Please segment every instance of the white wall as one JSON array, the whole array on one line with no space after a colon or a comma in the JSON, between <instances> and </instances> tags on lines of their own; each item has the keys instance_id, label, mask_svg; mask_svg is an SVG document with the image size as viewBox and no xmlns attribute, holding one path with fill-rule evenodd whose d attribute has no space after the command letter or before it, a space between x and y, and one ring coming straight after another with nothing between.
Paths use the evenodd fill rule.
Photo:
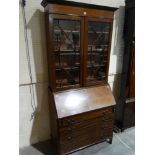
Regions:
<instances>
[{"instance_id":1,"label":"white wall","mask_svg":"<svg viewBox=\"0 0 155 155\"><path fill-rule=\"evenodd\" d=\"M32 74L32 80L29 71L28 62L26 48L24 28L23 15L21 4L19 9L20 13L19 19L20 23L20 33L19 62L20 65L19 72L20 79L19 84L20 96L19 100L20 108L20 131L19 135L20 147L22 147L41 141L45 140L50 138L49 112L48 97L47 91L48 81L47 71L46 50L46 43L45 32L43 11L44 11L43 7L40 4L42 0L27 0L26 3L25 9L27 33L28 35L28 41L30 56L30 66ZM112 43L111 56L109 74L109 83L114 92L115 97L117 98L119 90L120 75L122 66L122 60L123 46L124 46L122 38L122 33L124 21L124 7L119 6L124 6L124 0L77 0L75 1L103 5L115 7L120 7L120 8L115 14L113 34ZM33 107L36 107L37 109L36 117L30 121L33 111Z\"/></svg>"}]
</instances>

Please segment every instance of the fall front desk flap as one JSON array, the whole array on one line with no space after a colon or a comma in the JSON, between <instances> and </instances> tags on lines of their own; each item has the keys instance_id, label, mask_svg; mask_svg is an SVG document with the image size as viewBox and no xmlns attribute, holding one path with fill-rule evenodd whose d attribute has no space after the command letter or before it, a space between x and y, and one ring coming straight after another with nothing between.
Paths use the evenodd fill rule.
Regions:
<instances>
[{"instance_id":1,"label":"fall front desk flap","mask_svg":"<svg viewBox=\"0 0 155 155\"><path fill-rule=\"evenodd\" d=\"M96 86L98 87L82 88L77 90L73 90L65 91L54 93L54 98L58 116L58 118L61 118L73 115L79 114L84 112L88 112L94 110L111 106L116 105L114 97L109 86Z\"/></svg>"}]
</instances>

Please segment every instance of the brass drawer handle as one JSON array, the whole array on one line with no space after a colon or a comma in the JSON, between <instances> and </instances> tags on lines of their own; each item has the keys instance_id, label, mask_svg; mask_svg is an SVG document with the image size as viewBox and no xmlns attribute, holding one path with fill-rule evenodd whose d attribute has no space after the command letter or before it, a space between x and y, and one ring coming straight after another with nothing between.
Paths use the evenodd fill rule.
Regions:
<instances>
[{"instance_id":1,"label":"brass drawer handle","mask_svg":"<svg viewBox=\"0 0 155 155\"><path fill-rule=\"evenodd\" d=\"M102 121L106 122L110 122L112 120L109 118L102 118Z\"/></svg>"},{"instance_id":2,"label":"brass drawer handle","mask_svg":"<svg viewBox=\"0 0 155 155\"><path fill-rule=\"evenodd\" d=\"M71 120L67 120L68 123L71 123Z\"/></svg>"},{"instance_id":3,"label":"brass drawer handle","mask_svg":"<svg viewBox=\"0 0 155 155\"><path fill-rule=\"evenodd\" d=\"M73 138L69 136L69 137L66 138L69 140L71 140Z\"/></svg>"},{"instance_id":4,"label":"brass drawer handle","mask_svg":"<svg viewBox=\"0 0 155 155\"><path fill-rule=\"evenodd\" d=\"M68 123L71 125L78 125L83 124L83 121L78 122L80 121L76 121L72 119L67 121L69 122Z\"/></svg>"},{"instance_id":5,"label":"brass drawer handle","mask_svg":"<svg viewBox=\"0 0 155 155\"><path fill-rule=\"evenodd\" d=\"M71 119L70 119L66 121L68 121L68 123L75 123L75 120Z\"/></svg>"},{"instance_id":6,"label":"brass drawer handle","mask_svg":"<svg viewBox=\"0 0 155 155\"><path fill-rule=\"evenodd\" d=\"M101 129L106 129L110 127L110 125L105 125L101 126Z\"/></svg>"},{"instance_id":7,"label":"brass drawer handle","mask_svg":"<svg viewBox=\"0 0 155 155\"><path fill-rule=\"evenodd\" d=\"M105 110L101 112L104 114L111 113L112 111L108 109L109 110Z\"/></svg>"}]
</instances>

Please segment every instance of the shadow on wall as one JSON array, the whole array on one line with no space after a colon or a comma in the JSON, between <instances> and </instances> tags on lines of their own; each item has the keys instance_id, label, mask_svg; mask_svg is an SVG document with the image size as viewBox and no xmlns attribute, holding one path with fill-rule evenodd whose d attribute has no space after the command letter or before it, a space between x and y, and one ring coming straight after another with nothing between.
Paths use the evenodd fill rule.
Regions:
<instances>
[{"instance_id":1,"label":"shadow on wall","mask_svg":"<svg viewBox=\"0 0 155 155\"><path fill-rule=\"evenodd\" d=\"M34 103L36 107L36 114L32 121L33 121L33 123L30 140L30 144L38 143L39 142L50 139L50 123L49 110L48 95L47 68L47 64L46 47L45 24L44 13L37 9L31 18L28 22L27 27L29 33L30 31L30 35L28 36L30 53L33 54L29 56L33 59L31 59L31 66L33 66L34 67L32 72L34 72L33 82L36 83L32 85L34 92Z\"/></svg>"},{"instance_id":2,"label":"shadow on wall","mask_svg":"<svg viewBox=\"0 0 155 155\"><path fill-rule=\"evenodd\" d=\"M47 90L48 85L44 86L42 86L39 84L38 83L35 87L37 96L36 95L38 105L37 106L37 112L35 118L33 119L33 123L30 140L30 144L36 149L46 155L57 154L54 152L56 152L55 148L54 148L51 140L50 139L50 127L51 129L50 119L48 97L48 88Z\"/></svg>"},{"instance_id":3,"label":"shadow on wall","mask_svg":"<svg viewBox=\"0 0 155 155\"><path fill-rule=\"evenodd\" d=\"M43 11L42 13L39 9L35 11L35 12L32 16L30 20L29 20L27 24L28 34L29 47L31 60L31 64L33 77L33 82L38 82L36 83L43 82L47 82L48 80L48 74L47 63L46 46L45 26L45 19Z\"/></svg>"}]
</instances>

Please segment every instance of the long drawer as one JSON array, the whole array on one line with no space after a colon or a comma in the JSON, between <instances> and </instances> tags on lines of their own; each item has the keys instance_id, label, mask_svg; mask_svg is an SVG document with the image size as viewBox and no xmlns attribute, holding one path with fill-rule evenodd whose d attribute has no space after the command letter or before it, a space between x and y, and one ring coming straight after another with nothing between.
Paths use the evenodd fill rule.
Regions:
<instances>
[{"instance_id":1,"label":"long drawer","mask_svg":"<svg viewBox=\"0 0 155 155\"><path fill-rule=\"evenodd\" d=\"M59 128L59 132L60 136L62 136L70 134L74 132L80 131L79 132L84 130L90 127L99 126L100 126L100 128L112 127L113 125L114 115L111 114L108 118L102 117L104 116L96 118L89 120L81 122L79 122L71 126Z\"/></svg>"},{"instance_id":2,"label":"long drawer","mask_svg":"<svg viewBox=\"0 0 155 155\"><path fill-rule=\"evenodd\" d=\"M110 107L108 108L99 110L91 112L89 112L82 114L69 117L65 118L59 120L59 127L65 127L70 126L77 125L85 121L90 120L94 118L101 117L105 117L103 118L107 119L113 115L114 107Z\"/></svg>"},{"instance_id":3,"label":"long drawer","mask_svg":"<svg viewBox=\"0 0 155 155\"><path fill-rule=\"evenodd\" d=\"M99 137L102 136L104 137L105 134L106 136L107 132L110 136L112 133L113 127L111 119L108 123L108 125L104 125L103 123L99 123L95 125L90 126L90 127L78 129L79 130L71 130L73 131L66 133L68 134L60 133L60 143L65 143L69 141L76 140L76 139L81 137L84 138L88 136L89 137L90 135Z\"/></svg>"},{"instance_id":4,"label":"long drawer","mask_svg":"<svg viewBox=\"0 0 155 155\"><path fill-rule=\"evenodd\" d=\"M113 137L112 136L112 132L113 128L99 128L102 126L96 126L94 127L89 127L89 128L82 131L83 132L78 132L78 131L74 133L67 137L67 136L62 137L61 142L60 140L60 145L62 153L64 154L66 153L77 149L80 148L87 146L91 144L93 144L103 140L107 140L105 139Z\"/></svg>"}]
</instances>

